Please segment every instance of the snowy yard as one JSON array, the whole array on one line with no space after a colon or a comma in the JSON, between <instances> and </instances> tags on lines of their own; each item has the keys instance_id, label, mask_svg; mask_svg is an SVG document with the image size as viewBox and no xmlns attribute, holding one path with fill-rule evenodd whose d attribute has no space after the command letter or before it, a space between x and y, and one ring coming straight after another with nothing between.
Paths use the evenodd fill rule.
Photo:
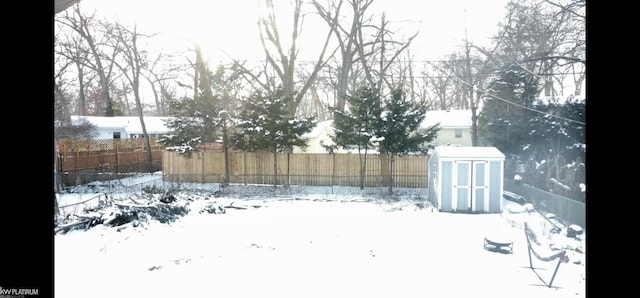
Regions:
<instances>
[{"instance_id":1,"label":"snowy yard","mask_svg":"<svg viewBox=\"0 0 640 298\"><path fill-rule=\"evenodd\" d=\"M426 200L426 190L398 189L399 196L392 200L384 200L356 188L348 192L315 194L311 187L305 192L290 196L250 195L237 196L227 195L207 198L178 193L176 204L183 204L190 210L188 214L170 223L161 223L152 219L135 226L131 223L116 227L100 225L88 229L56 234L54 240L54 283L55 297L376 297L586 297L585 243L586 233L576 238L568 238L562 233L549 233L549 227L537 212L508 212L522 209L518 204L505 200L505 211L501 214L464 214L437 212ZM561 264L551 288L546 286L554 272L557 261L544 262L532 256L536 272L530 269L526 238L522 228L525 221L538 233L541 246L565 248L570 262ZM513 241L513 254L484 250L484 237L501 238ZM212 204L238 208L226 208L224 213L202 212ZM78 194L66 194L59 197L60 201Z\"/></svg>"}]
</instances>

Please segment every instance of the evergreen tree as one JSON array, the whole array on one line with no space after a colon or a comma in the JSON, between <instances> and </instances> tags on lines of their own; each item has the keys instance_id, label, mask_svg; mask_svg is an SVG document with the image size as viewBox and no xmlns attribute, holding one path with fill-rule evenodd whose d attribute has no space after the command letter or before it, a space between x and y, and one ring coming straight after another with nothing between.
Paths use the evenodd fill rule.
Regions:
<instances>
[{"instance_id":1,"label":"evergreen tree","mask_svg":"<svg viewBox=\"0 0 640 298\"><path fill-rule=\"evenodd\" d=\"M555 119L562 130L555 130L565 137L561 143L562 153L565 158L570 161L578 160L579 159L584 161L586 152L586 106L584 101L577 100L574 98L568 98L567 101L557 106L557 109L559 117Z\"/></svg>"},{"instance_id":2,"label":"evergreen tree","mask_svg":"<svg viewBox=\"0 0 640 298\"><path fill-rule=\"evenodd\" d=\"M478 120L480 130L485 144L496 147L507 156L507 160L517 161L519 154L530 141L529 132L531 120L534 114L533 105L540 91L539 78L515 64L507 64L494 80L489 83L484 101L484 106ZM515 164L504 163L507 168L515 169Z\"/></svg>"},{"instance_id":3,"label":"evergreen tree","mask_svg":"<svg viewBox=\"0 0 640 298\"><path fill-rule=\"evenodd\" d=\"M225 69L219 66L215 74L210 73L207 67L199 62L199 75L198 92L194 98L185 98L181 101L169 101L169 112L174 118L166 121L166 125L175 133L161 138L158 142L166 146L167 150L175 151L186 158L190 158L194 152L198 151L201 144L214 142L223 144L225 169L223 185L229 183L229 160L228 156L230 128L234 117L232 113L235 109L236 101L229 94L227 85L233 84L236 79L233 75L228 79L225 75Z\"/></svg>"},{"instance_id":4,"label":"evergreen tree","mask_svg":"<svg viewBox=\"0 0 640 298\"><path fill-rule=\"evenodd\" d=\"M243 107L238 116L238 121L235 127L238 133L232 137L232 144L237 148L248 151L268 151L273 153L274 167L273 179L274 183L274 187L277 187L277 154L285 152L288 153L292 152L294 145L305 149L307 145L307 140L301 138L302 135L311 131L316 124L315 117L297 119L288 113L288 105L290 101L283 93L280 88L274 95L266 97L257 94L251 97L243 103ZM288 178L284 185L288 185Z\"/></svg>"},{"instance_id":5,"label":"evergreen tree","mask_svg":"<svg viewBox=\"0 0 640 298\"><path fill-rule=\"evenodd\" d=\"M174 133L162 138L157 142L164 145L168 151L175 151L186 158L190 158L194 152L198 152L198 146L204 143L219 141L219 136L221 121L220 111L222 111L219 97L208 94L200 94L196 99L185 98L181 101L171 102L169 106L170 114L175 117L165 123Z\"/></svg>"},{"instance_id":6,"label":"evergreen tree","mask_svg":"<svg viewBox=\"0 0 640 298\"><path fill-rule=\"evenodd\" d=\"M378 134L382 139L379 144L380 153L388 156L390 172L390 176L388 188L391 195L392 191L393 182L393 164L395 155L411 153L420 151L422 145L432 140L437 134L439 127L437 126L432 127L423 132L418 131L419 126L426 116L426 105L407 101L404 91L400 87L392 90L391 97L385 102L385 110L382 115Z\"/></svg>"},{"instance_id":7,"label":"evergreen tree","mask_svg":"<svg viewBox=\"0 0 640 298\"><path fill-rule=\"evenodd\" d=\"M479 118L484 144L495 146L507 156L505 163L505 172L512 174L524 174L528 184L547 190L559 189L564 196L580 197L580 184L584 184L585 130L585 103L571 99L565 102L543 102L539 97L541 90L538 77L524 70L517 65L512 64L507 66L489 86L482 113Z\"/></svg>"},{"instance_id":8,"label":"evergreen tree","mask_svg":"<svg viewBox=\"0 0 640 298\"><path fill-rule=\"evenodd\" d=\"M577 198L581 197L580 184L585 183L584 163L586 150L585 133L584 103L570 99L565 103L539 103L534 107L539 113L531 119L529 132L530 142L522 151L520 160L528 159L529 162L524 163L525 170L529 179L528 183L536 187L544 189L556 189L566 196ZM561 186L570 187L569 192Z\"/></svg>"},{"instance_id":9,"label":"evergreen tree","mask_svg":"<svg viewBox=\"0 0 640 298\"><path fill-rule=\"evenodd\" d=\"M360 184L360 188L364 189L364 182L366 166L367 150L375 147L374 142L379 138L375 134L379 126L381 114L381 99L376 89L369 86L363 86L358 89L354 95L347 95L346 100L348 104L346 113L336 109L332 109L334 116L334 133L331 137L334 145L327 147L331 153L338 148L349 150L356 148L360 159L360 169L359 174Z\"/></svg>"}]
</instances>

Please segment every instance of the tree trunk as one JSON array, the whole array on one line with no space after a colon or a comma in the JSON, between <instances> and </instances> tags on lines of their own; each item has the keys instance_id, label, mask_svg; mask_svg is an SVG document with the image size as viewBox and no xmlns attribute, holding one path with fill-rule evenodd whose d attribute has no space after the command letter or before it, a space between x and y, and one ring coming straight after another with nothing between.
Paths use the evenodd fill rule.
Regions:
<instances>
[{"instance_id":1,"label":"tree trunk","mask_svg":"<svg viewBox=\"0 0 640 298\"><path fill-rule=\"evenodd\" d=\"M477 110L474 104L471 108L472 126L471 136L472 138L472 146L478 146L477 127L477 118L478 118L477 114Z\"/></svg>"},{"instance_id":2,"label":"tree trunk","mask_svg":"<svg viewBox=\"0 0 640 298\"><path fill-rule=\"evenodd\" d=\"M390 173L389 177L389 181L388 190L389 194L392 194L393 192L393 169L394 157L392 154L389 159L390 163L390 169L389 173Z\"/></svg>"},{"instance_id":3,"label":"tree trunk","mask_svg":"<svg viewBox=\"0 0 640 298\"><path fill-rule=\"evenodd\" d=\"M290 180L289 182L290 176L290 152L287 152L287 162L286 175L285 179L284 186L288 188L290 185Z\"/></svg>"},{"instance_id":4,"label":"tree trunk","mask_svg":"<svg viewBox=\"0 0 640 298\"><path fill-rule=\"evenodd\" d=\"M86 114L86 102L84 78L82 66L79 62L76 62L76 64L78 72L78 82L79 86L78 88L79 92L78 97L78 104L77 108L78 112L78 115L83 116L87 115Z\"/></svg>"},{"instance_id":5,"label":"tree trunk","mask_svg":"<svg viewBox=\"0 0 640 298\"><path fill-rule=\"evenodd\" d=\"M229 157L228 134L226 120L223 120L223 139L224 161L224 165L225 169L223 185L227 186L230 181L229 164Z\"/></svg>"},{"instance_id":6,"label":"tree trunk","mask_svg":"<svg viewBox=\"0 0 640 298\"><path fill-rule=\"evenodd\" d=\"M147 79L151 87L153 96L154 96L154 100L156 105L156 112L158 116L162 116L160 106L161 108L158 92L155 85L151 80Z\"/></svg>"},{"instance_id":7,"label":"tree trunk","mask_svg":"<svg viewBox=\"0 0 640 298\"><path fill-rule=\"evenodd\" d=\"M152 154L149 137L147 132L145 123L140 99L137 85L134 88L134 93L136 104L136 106L141 126L143 132L146 151L147 162L146 165L146 171L151 172L152 168L153 161ZM136 83L137 84L137 80Z\"/></svg>"},{"instance_id":8,"label":"tree trunk","mask_svg":"<svg viewBox=\"0 0 640 298\"><path fill-rule=\"evenodd\" d=\"M364 185L366 168L366 160L367 162L366 156L367 154L366 149L364 154L360 156L360 164L359 179L360 189L364 189Z\"/></svg>"},{"instance_id":9,"label":"tree trunk","mask_svg":"<svg viewBox=\"0 0 640 298\"><path fill-rule=\"evenodd\" d=\"M383 186L389 186L390 184L389 167L389 163L388 156L385 154L379 154L380 163L381 167L381 173L383 181Z\"/></svg>"},{"instance_id":10,"label":"tree trunk","mask_svg":"<svg viewBox=\"0 0 640 298\"><path fill-rule=\"evenodd\" d=\"M54 149L54 180L53 178L54 184L54 193L53 197L54 201L54 218L57 222L57 218L59 215L59 211L56 193L60 191L60 179L57 167L58 167L58 156L57 150Z\"/></svg>"},{"instance_id":11,"label":"tree trunk","mask_svg":"<svg viewBox=\"0 0 640 298\"><path fill-rule=\"evenodd\" d=\"M277 154L274 150L273 157L273 178L274 188L277 188Z\"/></svg>"}]
</instances>

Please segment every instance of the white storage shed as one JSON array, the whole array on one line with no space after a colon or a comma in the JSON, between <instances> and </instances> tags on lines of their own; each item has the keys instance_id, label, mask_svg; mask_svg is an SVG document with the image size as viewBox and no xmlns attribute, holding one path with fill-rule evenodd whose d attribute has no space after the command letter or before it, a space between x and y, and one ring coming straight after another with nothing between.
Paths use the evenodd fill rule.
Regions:
<instances>
[{"instance_id":1,"label":"white storage shed","mask_svg":"<svg viewBox=\"0 0 640 298\"><path fill-rule=\"evenodd\" d=\"M429 161L428 179L429 199L438 210L448 212L487 213L500 213L503 209L504 164L505 156L496 147L472 147L450 146L437 146L433 151Z\"/></svg>"}]
</instances>

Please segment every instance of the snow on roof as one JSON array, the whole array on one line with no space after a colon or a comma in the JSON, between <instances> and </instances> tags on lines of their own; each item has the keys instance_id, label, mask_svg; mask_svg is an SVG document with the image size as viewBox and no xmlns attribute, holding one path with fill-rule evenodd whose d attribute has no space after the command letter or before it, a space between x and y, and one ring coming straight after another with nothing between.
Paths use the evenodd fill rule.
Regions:
<instances>
[{"instance_id":1,"label":"snow on roof","mask_svg":"<svg viewBox=\"0 0 640 298\"><path fill-rule=\"evenodd\" d=\"M328 120L324 121L318 122L316 126L309 132L300 136L303 138L312 138L320 136L323 130L328 129L332 130L333 128L333 120Z\"/></svg>"},{"instance_id":2,"label":"snow on roof","mask_svg":"<svg viewBox=\"0 0 640 298\"><path fill-rule=\"evenodd\" d=\"M123 128L128 134L142 134L142 129L139 117L135 116L117 116L111 117L89 116L71 116L71 120L75 123L81 119L85 119L99 128ZM164 120L171 119L172 117L145 116L144 119L146 131L151 134L166 133L172 131L165 125Z\"/></svg>"},{"instance_id":3,"label":"snow on roof","mask_svg":"<svg viewBox=\"0 0 640 298\"><path fill-rule=\"evenodd\" d=\"M165 124L164 120L171 119L173 117L152 117L146 116L144 119L145 126L147 133L154 134L167 133L171 131ZM136 120L129 120L129 125L125 128L128 133L131 134L135 133L139 134L143 133L142 128L140 121L138 117L130 117Z\"/></svg>"},{"instance_id":4,"label":"snow on roof","mask_svg":"<svg viewBox=\"0 0 640 298\"><path fill-rule=\"evenodd\" d=\"M436 153L439 157L454 158L497 158L504 159L506 156L495 147L483 147L461 146L437 146L435 149L434 156Z\"/></svg>"},{"instance_id":5,"label":"snow on roof","mask_svg":"<svg viewBox=\"0 0 640 298\"><path fill-rule=\"evenodd\" d=\"M471 110L428 110L424 119L420 126L422 128L427 128L439 123L441 128L448 128L471 127L472 125L471 116L472 118Z\"/></svg>"},{"instance_id":6,"label":"snow on roof","mask_svg":"<svg viewBox=\"0 0 640 298\"><path fill-rule=\"evenodd\" d=\"M71 120L74 124L78 123L82 119L84 119L100 128L110 128L123 127L122 121L121 117L108 117L88 116L71 116Z\"/></svg>"}]
</instances>

